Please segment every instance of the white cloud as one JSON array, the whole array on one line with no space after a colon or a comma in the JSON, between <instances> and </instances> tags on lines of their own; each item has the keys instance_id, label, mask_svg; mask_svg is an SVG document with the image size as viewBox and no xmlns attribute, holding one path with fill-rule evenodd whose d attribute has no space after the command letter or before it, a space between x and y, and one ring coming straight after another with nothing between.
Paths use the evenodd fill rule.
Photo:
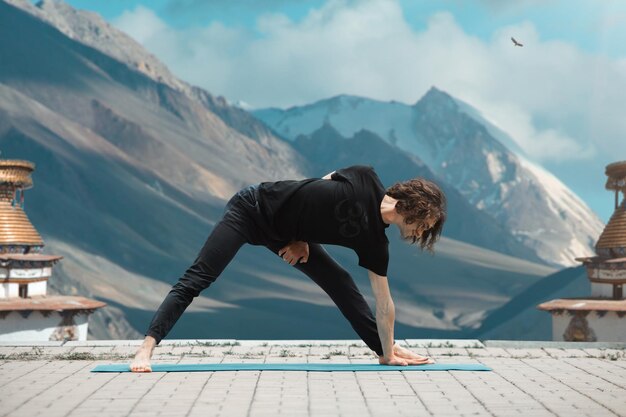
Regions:
<instances>
[{"instance_id":1,"label":"white cloud","mask_svg":"<svg viewBox=\"0 0 626 417\"><path fill-rule=\"evenodd\" d=\"M591 158L599 152L612 156L619 154L626 156L626 123L622 115L626 86L626 61L591 55L566 42L542 39L532 22L524 21L495 31L491 39L486 41L466 33L448 11L432 14L424 31L417 31L409 25L398 2L389 0L330 0L320 8L311 10L301 21L293 21L283 14L265 14L258 18L256 31L225 26L215 22L203 28L175 29L169 27L150 10L140 6L123 14L113 23L142 43L182 79L234 101L242 100L254 107L276 106L283 107L307 103L341 93L353 94L384 100L395 100L414 103L433 85L477 107L484 115L509 133L529 155L540 161L573 160ZM511 35L525 44L523 48L512 46Z\"/></svg>"},{"instance_id":2,"label":"white cloud","mask_svg":"<svg viewBox=\"0 0 626 417\"><path fill-rule=\"evenodd\" d=\"M116 19L115 26L117 27L132 37L141 44L144 44L152 39L160 33L167 30L167 26L152 10L139 4L133 11L126 11Z\"/></svg>"},{"instance_id":3,"label":"white cloud","mask_svg":"<svg viewBox=\"0 0 626 417\"><path fill-rule=\"evenodd\" d=\"M537 130L534 126L529 113L523 110L517 105L506 102L488 101L482 101L478 103L472 103L489 115L489 119L498 127L507 132L513 132L515 140L524 151L535 160L553 159L558 160L568 159L573 161L588 159L596 156L596 150L592 143L579 143L560 130L552 128Z\"/></svg>"}]
</instances>

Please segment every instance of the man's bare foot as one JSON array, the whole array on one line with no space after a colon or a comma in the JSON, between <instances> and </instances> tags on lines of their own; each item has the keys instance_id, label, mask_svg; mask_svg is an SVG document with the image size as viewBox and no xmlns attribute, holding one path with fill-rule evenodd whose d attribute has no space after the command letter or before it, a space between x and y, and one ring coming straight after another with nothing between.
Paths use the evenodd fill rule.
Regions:
<instances>
[{"instance_id":1,"label":"man's bare foot","mask_svg":"<svg viewBox=\"0 0 626 417\"><path fill-rule=\"evenodd\" d=\"M146 336L146 338L134 357L134 359L130 365L131 372L152 372L150 361L154 347L156 343L155 339L150 336Z\"/></svg>"},{"instance_id":2,"label":"man's bare foot","mask_svg":"<svg viewBox=\"0 0 626 417\"><path fill-rule=\"evenodd\" d=\"M386 358L383 356L379 356L379 364L386 365L420 365L431 364L435 363L433 359L425 357L422 359L415 359L406 357L402 357L396 354L394 354L392 358Z\"/></svg>"},{"instance_id":3,"label":"man's bare foot","mask_svg":"<svg viewBox=\"0 0 626 417\"><path fill-rule=\"evenodd\" d=\"M410 365L431 364L435 363L433 359L428 357L423 356L402 347L397 344L394 344L393 349L394 355L403 359L407 361Z\"/></svg>"}]
</instances>

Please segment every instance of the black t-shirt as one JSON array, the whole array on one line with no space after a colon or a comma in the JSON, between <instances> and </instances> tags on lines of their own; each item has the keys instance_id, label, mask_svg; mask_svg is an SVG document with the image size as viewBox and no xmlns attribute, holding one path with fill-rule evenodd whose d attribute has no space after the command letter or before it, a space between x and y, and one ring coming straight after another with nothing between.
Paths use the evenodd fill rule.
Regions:
<instances>
[{"instance_id":1,"label":"black t-shirt","mask_svg":"<svg viewBox=\"0 0 626 417\"><path fill-rule=\"evenodd\" d=\"M340 169L333 173L330 180L315 178L260 183L258 189L261 209L270 226L278 237L283 240L297 240L315 243L333 244L351 248L357 253L359 260L358 264L382 276L387 276L388 260L388 240L384 231L389 225L383 222L379 207L385 194L385 189L372 166L356 165Z\"/></svg>"}]
</instances>

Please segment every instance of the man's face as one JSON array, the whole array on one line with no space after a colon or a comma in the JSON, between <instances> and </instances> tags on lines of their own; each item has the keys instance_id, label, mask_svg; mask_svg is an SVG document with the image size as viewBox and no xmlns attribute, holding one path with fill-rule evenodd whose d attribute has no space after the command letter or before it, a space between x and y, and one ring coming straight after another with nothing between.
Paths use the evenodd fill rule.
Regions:
<instances>
[{"instance_id":1,"label":"man's face","mask_svg":"<svg viewBox=\"0 0 626 417\"><path fill-rule=\"evenodd\" d=\"M411 224L407 224L403 216L403 221L401 226L399 226L403 240L412 240L413 236L419 239L422 234L425 231L433 227L436 223L437 219L433 217L429 217L423 220L419 220L416 222Z\"/></svg>"}]
</instances>

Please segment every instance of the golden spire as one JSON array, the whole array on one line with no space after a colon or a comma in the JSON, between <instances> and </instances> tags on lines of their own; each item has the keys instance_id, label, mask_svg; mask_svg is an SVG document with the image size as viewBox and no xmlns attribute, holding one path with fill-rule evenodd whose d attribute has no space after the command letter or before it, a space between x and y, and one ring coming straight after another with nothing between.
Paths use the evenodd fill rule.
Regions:
<instances>
[{"instance_id":1,"label":"golden spire","mask_svg":"<svg viewBox=\"0 0 626 417\"><path fill-rule=\"evenodd\" d=\"M626 257L626 197L620 205L618 199L620 190L624 196L626 193L626 161L621 161L607 165L605 172L608 178L605 187L606 189L616 191L615 204L616 208L600 237L596 245L596 253L603 258L619 258Z\"/></svg>"},{"instance_id":2,"label":"golden spire","mask_svg":"<svg viewBox=\"0 0 626 417\"><path fill-rule=\"evenodd\" d=\"M38 249L43 246L43 240L27 217L23 209L23 194L24 190L32 187L31 173L34 169L34 164L28 161L16 160L0 160L0 253L24 253L29 252L31 247Z\"/></svg>"}]
</instances>

